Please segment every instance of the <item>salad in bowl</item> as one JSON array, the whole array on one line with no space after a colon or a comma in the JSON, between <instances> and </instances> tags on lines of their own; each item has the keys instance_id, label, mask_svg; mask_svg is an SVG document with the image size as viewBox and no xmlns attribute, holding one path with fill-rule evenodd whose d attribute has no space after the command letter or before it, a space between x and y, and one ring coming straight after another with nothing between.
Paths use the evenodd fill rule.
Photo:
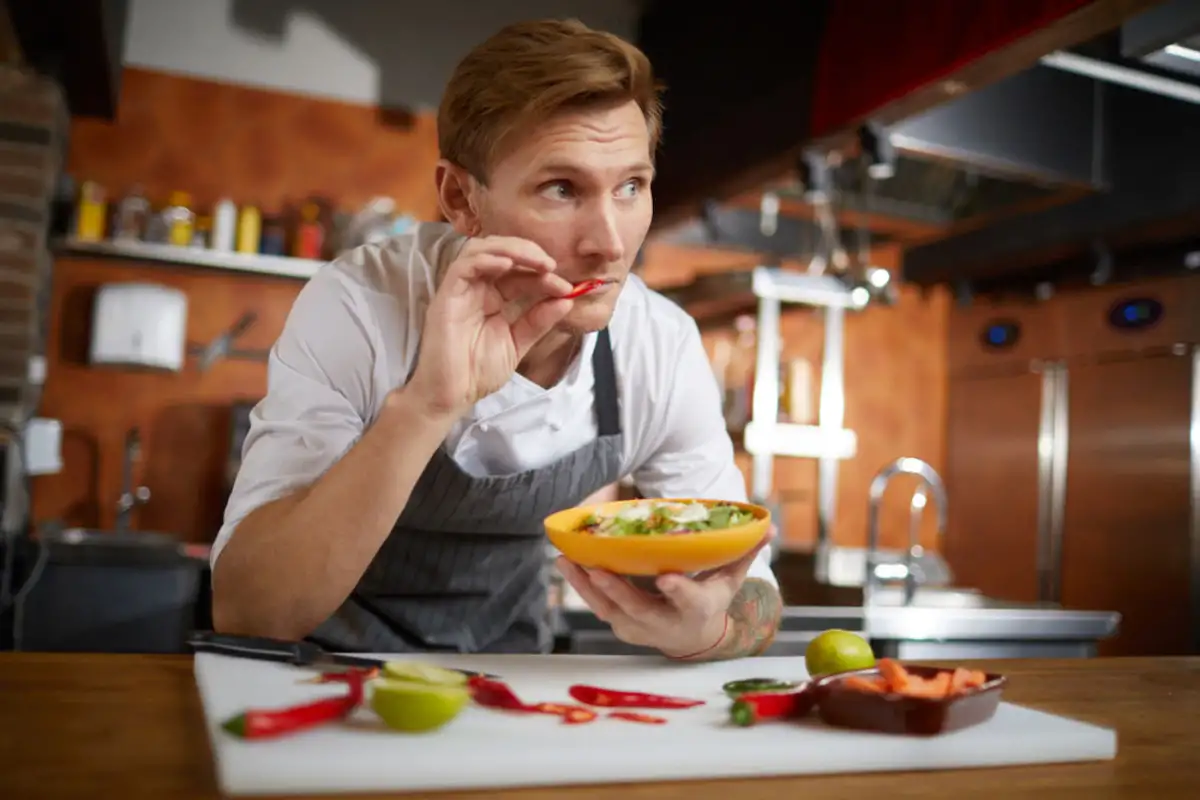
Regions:
<instances>
[{"instance_id":1,"label":"salad in bowl","mask_svg":"<svg viewBox=\"0 0 1200 800\"><path fill-rule=\"evenodd\" d=\"M694 498L655 498L612 502L567 509L545 519L544 525L548 539L568 560L586 568L598 568L628 576L654 576L672 573L693 574L722 567L739 559L754 549L765 538L772 519L766 508L754 504Z\"/></svg>"},{"instance_id":2,"label":"salad in bowl","mask_svg":"<svg viewBox=\"0 0 1200 800\"><path fill-rule=\"evenodd\" d=\"M613 509L597 509L580 521L579 531L599 536L634 536L687 534L702 531L723 530L753 522L756 518L753 512L733 503L723 502L707 503L695 500L686 501L664 500L637 500Z\"/></svg>"}]
</instances>

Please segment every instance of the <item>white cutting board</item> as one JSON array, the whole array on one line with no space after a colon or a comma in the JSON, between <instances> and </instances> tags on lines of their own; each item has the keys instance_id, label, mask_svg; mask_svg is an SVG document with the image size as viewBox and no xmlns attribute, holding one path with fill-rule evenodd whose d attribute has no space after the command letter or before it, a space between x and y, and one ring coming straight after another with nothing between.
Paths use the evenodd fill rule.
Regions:
<instances>
[{"instance_id":1,"label":"white cutting board","mask_svg":"<svg viewBox=\"0 0 1200 800\"><path fill-rule=\"evenodd\" d=\"M671 719L666 725L648 725L601 718L584 725L566 725L550 715L519 715L471 706L445 727L434 733L406 734L383 728L366 708L350 722L333 724L272 741L249 742L232 738L218 726L223 720L250 707L277 707L345 692L344 685L300 685L297 681L315 672L285 665L204 653L195 656L195 672L212 744L219 786L226 795L298 794L465 789L829 773L926 770L1112 759L1116 753L1115 731L1004 703L991 721L973 728L932 738L853 732L824 726L818 719L738 728L726 724L730 702L719 687L729 680L752 677L805 678L803 658L764 658L705 664L678 664L641 656L417 656L424 661L501 675L525 702L572 702L565 690L574 683L693 697L710 701L696 709L656 712Z\"/></svg>"}]
</instances>

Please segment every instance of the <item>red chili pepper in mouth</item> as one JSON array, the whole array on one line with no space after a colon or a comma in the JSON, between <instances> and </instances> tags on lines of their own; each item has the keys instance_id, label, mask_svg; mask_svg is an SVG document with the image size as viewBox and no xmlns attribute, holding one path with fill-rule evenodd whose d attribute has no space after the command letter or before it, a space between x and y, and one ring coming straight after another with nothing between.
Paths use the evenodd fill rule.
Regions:
<instances>
[{"instance_id":1,"label":"red chili pepper in mouth","mask_svg":"<svg viewBox=\"0 0 1200 800\"><path fill-rule=\"evenodd\" d=\"M610 712L607 716L611 718L646 724L666 724L668 720L666 718L632 712Z\"/></svg>"},{"instance_id":2,"label":"red chili pepper in mouth","mask_svg":"<svg viewBox=\"0 0 1200 800\"><path fill-rule=\"evenodd\" d=\"M571 697L579 702L592 706L661 709L684 709L703 705L706 701L638 692L619 691L584 685L572 685L568 691Z\"/></svg>"},{"instance_id":3,"label":"red chili pepper in mouth","mask_svg":"<svg viewBox=\"0 0 1200 800\"><path fill-rule=\"evenodd\" d=\"M589 279L574 285L572 291L564 296L567 299L572 299L595 290L611 282L610 280L596 279Z\"/></svg>"},{"instance_id":4,"label":"red chili pepper in mouth","mask_svg":"<svg viewBox=\"0 0 1200 800\"><path fill-rule=\"evenodd\" d=\"M350 688L348 694L342 697L327 698L296 706L278 709L252 709L231 718L221 725L229 734L248 739L266 739L311 728L321 724L346 717L362 702L366 673L361 670L330 674L324 682L346 682Z\"/></svg>"},{"instance_id":5,"label":"red chili pepper in mouth","mask_svg":"<svg viewBox=\"0 0 1200 800\"><path fill-rule=\"evenodd\" d=\"M745 727L753 725L757 722L774 719L793 719L805 716L815 705L815 694L808 684L796 690L741 694L733 703L730 710L731 719L734 724Z\"/></svg>"}]
</instances>

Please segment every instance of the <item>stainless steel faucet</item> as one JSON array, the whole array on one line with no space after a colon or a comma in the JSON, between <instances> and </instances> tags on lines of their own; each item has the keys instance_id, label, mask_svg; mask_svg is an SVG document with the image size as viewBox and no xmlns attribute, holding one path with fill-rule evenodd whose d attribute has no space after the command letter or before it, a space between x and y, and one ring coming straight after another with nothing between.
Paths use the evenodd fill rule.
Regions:
<instances>
[{"instance_id":1,"label":"stainless steel faucet","mask_svg":"<svg viewBox=\"0 0 1200 800\"><path fill-rule=\"evenodd\" d=\"M879 543L879 509L889 481L899 473L917 475L922 482L915 491L910 504L910 539L902 571L904 582L903 605L911 605L917 590L917 560L922 554L919 538L920 522L930 493L937 504L939 541L944 534L947 523L947 497L943 481L931 465L919 459L908 457L902 457L889 464L877 473L870 484L868 518L868 548L866 556L866 573L864 581L864 599L869 605L878 586L883 580L877 560Z\"/></svg>"},{"instance_id":2,"label":"stainless steel faucet","mask_svg":"<svg viewBox=\"0 0 1200 800\"><path fill-rule=\"evenodd\" d=\"M136 426L127 431L125 442L122 472L122 491L117 502L117 511L115 527L118 532L126 532L130 530L130 524L133 507L147 503L150 498L150 490L145 486L133 487L133 465L140 458L141 452L140 432Z\"/></svg>"}]
</instances>

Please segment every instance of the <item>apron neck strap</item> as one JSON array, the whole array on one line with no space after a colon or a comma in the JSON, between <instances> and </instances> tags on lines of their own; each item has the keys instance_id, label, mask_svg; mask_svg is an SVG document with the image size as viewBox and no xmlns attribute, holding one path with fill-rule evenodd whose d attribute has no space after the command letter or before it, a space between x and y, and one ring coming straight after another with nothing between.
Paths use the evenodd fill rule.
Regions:
<instances>
[{"instance_id":1,"label":"apron neck strap","mask_svg":"<svg viewBox=\"0 0 1200 800\"><path fill-rule=\"evenodd\" d=\"M608 328L599 331L593 352L592 361L594 377L594 402L599 436L603 437L621 434L618 387L611 340Z\"/></svg>"}]
</instances>

